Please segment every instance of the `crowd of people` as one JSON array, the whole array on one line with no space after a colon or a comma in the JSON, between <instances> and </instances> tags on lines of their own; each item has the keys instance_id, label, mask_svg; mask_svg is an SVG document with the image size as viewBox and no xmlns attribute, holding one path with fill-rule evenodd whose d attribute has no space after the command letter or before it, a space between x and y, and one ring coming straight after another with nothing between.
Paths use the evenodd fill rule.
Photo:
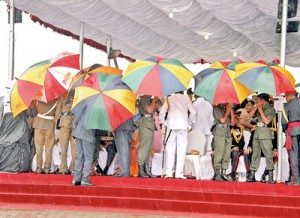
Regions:
<instances>
[{"instance_id":1,"label":"crowd of people","mask_svg":"<svg viewBox=\"0 0 300 218\"><path fill-rule=\"evenodd\" d=\"M90 176L108 175L109 168L118 152L118 167L113 176L120 177L138 176L144 178L155 177L151 172L151 161L156 130L163 129L163 134L161 142L165 155L166 161L164 178L186 179L184 168L188 145L188 135L190 131L199 130L205 135L205 145L206 149L211 146L212 150L211 156L214 173L212 180L221 181L237 181L237 168L239 157L243 155L247 172L247 182L255 182L255 173L258 169L262 155L266 160L266 168L260 181L274 184L274 165L277 160L277 117L271 96L265 93L255 94L239 105L227 104L212 105L200 96L195 96L190 88L186 94L182 91L161 99L152 96L142 95L138 97L136 107L137 115L133 118L126 121L113 131L95 130L86 129L84 124L83 117L75 117L71 111L71 105L66 103L66 94L48 103L34 101L26 112L27 121L30 128L32 137L31 158L36 154L36 165L35 174L48 174L54 172L50 170L51 165L53 148L55 141L55 129L59 130L60 154L60 164L54 173L65 174L73 174L72 185L91 186L95 185L90 181ZM299 185L300 103L295 92L285 93L286 102L283 108L282 126L287 136L286 148L289 152L289 159L291 164L289 184L294 185ZM101 168L98 162L99 152L102 148L106 150L108 155L105 167ZM67 153L70 146L72 160L67 165ZM160 126L156 125L155 116L159 119ZM231 168L231 174L226 174L227 168ZM45 152L45 157L43 160L43 152Z\"/></svg>"}]
</instances>

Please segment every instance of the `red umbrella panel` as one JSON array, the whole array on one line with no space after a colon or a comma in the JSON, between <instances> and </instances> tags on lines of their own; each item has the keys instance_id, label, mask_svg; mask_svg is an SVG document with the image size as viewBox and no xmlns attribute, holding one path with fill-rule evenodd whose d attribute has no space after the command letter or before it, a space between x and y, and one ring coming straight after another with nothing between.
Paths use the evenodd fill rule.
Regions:
<instances>
[{"instance_id":1,"label":"red umbrella panel","mask_svg":"<svg viewBox=\"0 0 300 218\"><path fill-rule=\"evenodd\" d=\"M94 73L81 83L75 90L74 101L72 107L72 113L77 117L83 116L82 118L87 129L99 129L111 131L115 130L120 125L127 120L133 117L135 113L135 108L136 96L128 86L121 81L122 75L106 74L96 72L98 73Z\"/></svg>"},{"instance_id":2,"label":"red umbrella panel","mask_svg":"<svg viewBox=\"0 0 300 218\"><path fill-rule=\"evenodd\" d=\"M36 99L45 102L49 102L56 98L68 90L71 83L72 79L78 72L80 68L79 61L79 54L73 54L71 55L63 55L59 58L55 58L55 60L48 68L44 76L44 81L43 88L37 93Z\"/></svg>"}]
</instances>

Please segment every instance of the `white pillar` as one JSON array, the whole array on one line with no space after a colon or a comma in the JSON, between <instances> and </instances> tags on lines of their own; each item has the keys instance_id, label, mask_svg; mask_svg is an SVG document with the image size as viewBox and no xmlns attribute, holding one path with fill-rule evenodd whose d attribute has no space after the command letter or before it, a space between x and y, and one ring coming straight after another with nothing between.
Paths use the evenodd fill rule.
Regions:
<instances>
[{"instance_id":1,"label":"white pillar","mask_svg":"<svg viewBox=\"0 0 300 218\"><path fill-rule=\"evenodd\" d=\"M287 14L288 4L288 0L283 0L282 11L281 33L281 40L280 59L280 63L281 67L285 68L285 64L286 46L287 26ZM278 136L277 140L278 150L277 175L277 182L283 182L282 179L281 173L282 169L282 152L283 138L282 123L281 125L282 112L280 111L278 111Z\"/></svg>"},{"instance_id":2,"label":"white pillar","mask_svg":"<svg viewBox=\"0 0 300 218\"><path fill-rule=\"evenodd\" d=\"M14 78L14 45L15 41L14 26L14 19L15 15L14 4L14 0L11 0L10 3L10 24L9 41L9 69L8 76L9 80L13 80Z\"/></svg>"},{"instance_id":3,"label":"white pillar","mask_svg":"<svg viewBox=\"0 0 300 218\"><path fill-rule=\"evenodd\" d=\"M80 71L83 67L83 61L84 45L84 22L81 21L80 24L80 30L79 43L80 41L79 46L80 62Z\"/></svg>"}]
</instances>

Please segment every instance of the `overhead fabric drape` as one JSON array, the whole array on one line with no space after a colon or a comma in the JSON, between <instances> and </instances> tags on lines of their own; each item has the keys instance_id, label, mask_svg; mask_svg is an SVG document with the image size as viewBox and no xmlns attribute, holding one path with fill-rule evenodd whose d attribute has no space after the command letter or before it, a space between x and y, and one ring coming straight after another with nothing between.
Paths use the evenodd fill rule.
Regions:
<instances>
[{"instance_id":1,"label":"overhead fabric drape","mask_svg":"<svg viewBox=\"0 0 300 218\"><path fill-rule=\"evenodd\" d=\"M106 45L107 36L112 35L114 48L120 49L124 55L137 59L145 59L151 56L157 56L177 59L184 63L192 63L202 58L210 63L218 61L232 61L238 58L247 62L254 62L260 59L269 62L280 58L280 34L275 33L277 20L278 0L146 0L63 0L15 0L15 6L20 9L32 14L49 23L78 35L81 21L85 23L85 37ZM299 33L287 33L286 65L300 67L300 40ZM300 12L293 20L300 20ZM172 19L167 15L171 12L174 14ZM233 56L233 52L237 52L237 57ZM5 0L8 4L11 0ZM204 40L207 34L208 40Z\"/></svg>"}]
</instances>

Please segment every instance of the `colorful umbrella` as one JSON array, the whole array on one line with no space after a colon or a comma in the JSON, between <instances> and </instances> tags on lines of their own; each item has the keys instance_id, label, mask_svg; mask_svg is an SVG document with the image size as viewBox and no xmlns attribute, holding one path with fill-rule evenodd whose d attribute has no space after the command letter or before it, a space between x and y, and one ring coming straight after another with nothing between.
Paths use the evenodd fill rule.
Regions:
<instances>
[{"instance_id":1,"label":"colorful umbrella","mask_svg":"<svg viewBox=\"0 0 300 218\"><path fill-rule=\"evenodd\" d=\"M295 90L294 83L295 85L295 80L291 73L285 69L279 66L275 63L267 63L263 61L259 61L255 63L245 63L239 64L235 66L236 74L236 80L242 83L249 88L252 92L262 92L267 93L274 96L277 96L285 92L293 91Z\"/></svg>"},{"instance_id":2,"label":"colorful umbrella","mask_svg":"<svg viewBox=\"0 0 300 218\"><path fill-rule=\"evenodd\" d=\"M57 56L53 59L51 61L47 60L37 63L26 69L24 73L18 78L12 90L11 97L11 106L14 118L20 113L28 108L32 101L33 100L39 100L44 102L48 102L54 99L67 90L73 76L78 72L79 68L79 55L70 55L65 53Z\"/></svg>"},{"instance_id":3,"label":"colorful umbrella","mask_svg":"<svg viewBox=\"0 0 300 218\"><path fill-rule=\"evenodd\" d=\"M51 64L49 60L47 60L35 64L31 66L27 69L24 72L17 80L13 88L12 87L11 98L11 107L14 118L15 117L20 113L25 110L29 107L32 101L36 96L39 91L43 88L44 82L44 76L48 68Z\"/></svg>"},{"instance_id":4,"label":"colorful umbrella","mask_svg":"<svg viewBox=\"0 0 300 218\"><path fill-rule=\"evenodd\" d=\"M136 93L139 94L152 95L162 97L169 95L176 92L186 90L188 87L190 79L194 76L180 61L173 59L167 59L155 57L149 59L129 64L127 69L122 80L125 83Z\"/></svg>"},{"instance_id":5,"label":"colorful umbrella","mask_svg":"<svg viewBox=\"0 0 300 218\"><path fill-rule=\"evenodd\" d=\"M75 92L75 88L77 87L87 78L93 73L98 72L106 74L111 74L120 75L122 74L122 70L115 68L111 67L103 66L100 64L94 64L90 66L81 70L77 75L73 77L68 92L66 103L67 104L71 105L72 104Z\"/></svg>"},{"instance_id":6,"label":"colorful umbrella","mask_svg":"<svg viewBox=\"0 0 300 218\"><path fill-rule=\"evenodd\" d=\"M135 113L135 106L136 96L128 86L121 81L122 75L106 74L95 72L80 84L75 90L75 94L72 109L72 113L76 116L82 116L87 129L99 129L111 131L115 130L120 125L127 120L133 117Z\"/></svg>"},{"instance_id":7,"label":"colorful umbrella","mask_svg":"<svg viewBox=\"0 0 300 218\"><path fill-rule=\"evenodd\" d=\"M62 53L62 54L57 56L49 62L52 62L43 76L44 80L43 89L38 93L36 99L45 102L49 102L56 98L60 95L68 90L73 77L77 74L80 68L79 61L79 54Z\"/></svg>"},{"instance_id":8,"label":"colorful umbrella","mask_svg":"<svg viewBox=\"0 0 300 218\"><path fill-rule=\"evenodd\" d=\"M235 61L233 62L216 62L206 69L202 71L195 76L195 87L194 94L204 97L207 100L213 105L227 103L234 103L239 104L251 94L251 91L245 86L239 82L234 80L235 76L234 66L240 62Z\"/></svg>"}]
</instances>

